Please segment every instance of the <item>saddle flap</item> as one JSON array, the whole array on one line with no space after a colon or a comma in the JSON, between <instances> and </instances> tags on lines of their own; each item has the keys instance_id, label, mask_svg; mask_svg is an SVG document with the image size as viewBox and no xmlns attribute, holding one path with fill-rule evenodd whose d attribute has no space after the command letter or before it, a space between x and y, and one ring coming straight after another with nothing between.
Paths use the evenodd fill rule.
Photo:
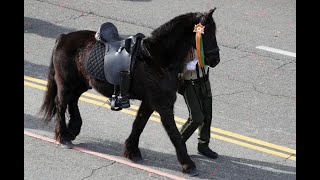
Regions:
<instances>
[{"instance_id":1,"label":"saddle flap","mask_svg":"<svg viewBox=\"0 0 320 180\"><path fill-rule=\"evenodd\" d=\"M131 57L131 56L124 47L125 46L121 46L121 42L113 42L109 44L109 49L110 50L105 53L104 62L104 73L106 80L112 84L118 85L120 82L120 71L130 71Z\"/></svg>"}]
</instances>

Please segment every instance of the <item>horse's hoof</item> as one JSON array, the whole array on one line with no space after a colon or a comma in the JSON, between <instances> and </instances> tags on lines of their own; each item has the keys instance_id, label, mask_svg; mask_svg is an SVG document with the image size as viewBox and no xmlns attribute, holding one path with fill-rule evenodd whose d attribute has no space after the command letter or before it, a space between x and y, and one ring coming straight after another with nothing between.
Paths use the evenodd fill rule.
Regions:
<instances>
[{"instance_id":1,"label":"horse's hoof","mask_svg":"<svg viewBox=\"0 0 320 180\"><path fill-rule=\"evenodd\" d=\"M129 158L132 162L137 163L141 163L143 161L142 157L140 157L136 156L138 157L133 157Z\"/></svg>"},{"instance_id":2,"label":"horse's hoof","mask_svg":"<svg viewBox=\"0 0 320 180\"><path fill-rule=\"evenodd\" d=\"M63 141L61 142L60 143L61 147L65 148L66 149L72 149L74 145L73 144L71 141Z\"/></svg>"},{"instance_id":3,"label":"horse's hoof","mask_svg":"<svg viewBox=\"0 0 320 180\"><path fill-rule=\"evenodd\" d=\"M143 161L143 160L140 150L136 150L138 151L134 153L130 152L130 154L128 150L127 149L124 153L124 156L131 161L135 163L139 163Z\"/></svg>"},{"instance_id":4,"label":"horse's hoof","mask_svg":"<svg viewBox=\"0 0 320 180\"><path fill-rule=\"evenodd\" d=\"M194 168L190 169L186 170L188 169L183 169L183 173L186 174L191 177L199 175L199 172L195 166Z\"/></svg>"}]
</instances>

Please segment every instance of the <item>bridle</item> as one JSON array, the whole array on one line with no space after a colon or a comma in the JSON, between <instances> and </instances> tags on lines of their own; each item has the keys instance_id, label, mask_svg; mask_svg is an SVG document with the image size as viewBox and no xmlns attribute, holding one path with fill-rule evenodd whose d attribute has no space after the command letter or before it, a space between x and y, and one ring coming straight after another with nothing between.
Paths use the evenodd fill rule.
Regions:
<instances>
[{"instance_id":1,"label":"bridle","mask_svg":"<svg viewBox=\"0 0 320 180\"><path fill-rule=\"evenodd\" d=\"M217 44L217 47L212 49L206 50L205 53L208 54L217 54L220 50L219 46ZM206 27L211 26L214 24L212 23L210 23L202 26Z\"/></svg>"},{"instance_id":2,"label":"bridle","mask_svg":"<svg viewBox=\"0 0 320 180\"><path fill-rule=\"evenodd\" d=\"M199 23L194 26L194 32L196 33L195 38L196 46L196 50L198 58L198 63L199 67L203 67L205 64L204 57L205 59L205 54L207 55L210 54L217 54L219 51L220 50L218 46L212 49L206 50L206 51L204 54L204 47L203 43L202 34L204 34L204 30L206 26L209 26L213 24L201 25L203 24ZM202 19L201 23L203 21Z\"/></svg>"}]
</instances>

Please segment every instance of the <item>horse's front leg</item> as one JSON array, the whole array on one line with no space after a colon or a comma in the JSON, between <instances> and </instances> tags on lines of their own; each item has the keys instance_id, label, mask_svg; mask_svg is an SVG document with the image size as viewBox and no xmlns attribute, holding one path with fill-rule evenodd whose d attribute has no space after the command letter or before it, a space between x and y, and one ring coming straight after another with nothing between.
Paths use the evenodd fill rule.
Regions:
<instances>
[{"instance_id":1,"label":"horse's front leg","mask_svg":"<svg viewBox=\"0 0 320 180\"><path fill-rule=\"evenodd\" d=\"M125 157L135 162L143 161L142 160L142 158L141 153L138 147L139 143L139 139L142 132L149 118L153 112L152 108L150 107L148 103L144 100L145 101L142 101L135 120L133 123L133 125L131 133L127 139L125 143L124 154Z\"/></svg>"},{"instance_id":2,"label":"horse's front leg","mask_svg":"<svg viewBox=\"0 0 320 180\"><path fill-rule=\"evenodd\" d=\"M186 145L181 136L177 128L174 120L173 107L164 107L157 110L160 114L162 123L171 141L176 149L176 152L178 160L182 166L182 171L187 174L191 176L194 176L199 174L199 173L196 168L195 164L191 159L187 152Z\"/></svg>"}]
</instances>

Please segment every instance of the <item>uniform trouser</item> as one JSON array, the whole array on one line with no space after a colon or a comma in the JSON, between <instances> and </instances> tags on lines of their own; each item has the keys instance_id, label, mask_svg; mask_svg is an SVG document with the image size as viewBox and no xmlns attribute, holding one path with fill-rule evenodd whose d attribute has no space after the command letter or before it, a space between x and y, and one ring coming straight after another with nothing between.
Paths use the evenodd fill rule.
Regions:
<instances>
[{"instance_id":1,"label":"uniform trouser","mask_svg":"<svg viewBox=\"0 0 320 180\"><path fill-rule=\"evenodd\" d=\"M189 117L186 123L182 127L180 132L184 141L187 141L189 138L195 131L198 128L199 131L198 136L199 143L209 143L210 139L210 130L212 118L212 96L210 82L209 80L204 81L206 82L194 84L186 83L185 88L183 95L187 106L189 111Z\"/></svg>"}]
</instances>

